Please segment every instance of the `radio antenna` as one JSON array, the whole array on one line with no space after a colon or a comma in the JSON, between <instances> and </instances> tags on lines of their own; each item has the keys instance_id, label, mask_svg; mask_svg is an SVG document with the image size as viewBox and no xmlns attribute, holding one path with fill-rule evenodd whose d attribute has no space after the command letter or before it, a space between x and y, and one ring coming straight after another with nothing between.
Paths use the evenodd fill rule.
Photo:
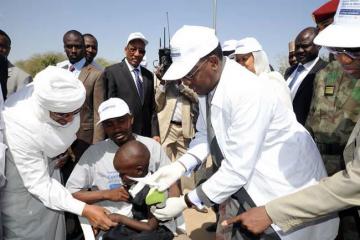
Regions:
<instances>
[{"instance_id":1,"label":"radio antenna","mask_svg":"<svg viewBox=\"0 0 360 240\"><path fill-rule=\"evenodd\" d=\"M168 12L166 12L167 19L167 23L168 35L168 43L169 45L168 45L170 49L170 33L169 21Z\"/></svg>"}]
</instances>

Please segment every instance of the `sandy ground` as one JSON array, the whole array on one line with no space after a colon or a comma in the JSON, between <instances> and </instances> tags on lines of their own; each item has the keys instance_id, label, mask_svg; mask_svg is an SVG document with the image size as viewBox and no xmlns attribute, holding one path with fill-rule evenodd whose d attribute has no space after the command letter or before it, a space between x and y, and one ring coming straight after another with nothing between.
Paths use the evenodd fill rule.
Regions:
<instances>
[{"instance_id":1,"label":"sandy ground","mask_svg":"<svg viewBox=\"0 0 360 240\"><path fill-rule=\"evenodd\" d=\"M211 233L206 231L205 228L209 226L211 224L215 222L215 215L214 213L210 208L208 213L200 213L193 209L188 209L184 211L184 214L187 230L188 235L190 239L195 240L210 240L215 239L215 233Z\"/></svg>"}]
</instances>

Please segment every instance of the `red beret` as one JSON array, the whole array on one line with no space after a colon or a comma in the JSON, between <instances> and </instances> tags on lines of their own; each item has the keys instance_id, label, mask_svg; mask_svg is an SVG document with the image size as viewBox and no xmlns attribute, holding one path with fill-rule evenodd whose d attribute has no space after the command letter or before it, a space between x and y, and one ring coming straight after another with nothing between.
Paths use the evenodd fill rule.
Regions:
<instances>
[{"instance_id":1,"label":"red beret","mask_svg":"<svg viewBox=\"0 0 360 240\"><path fill-rule=\"evenodd\" d=\"M317 9L312 13L313 18L316 23L318 23L328 19L329 18L333 17L335 15L339 2L339 0L330 0L330 1L324 4Z\"/></svg>"}]
</instances>

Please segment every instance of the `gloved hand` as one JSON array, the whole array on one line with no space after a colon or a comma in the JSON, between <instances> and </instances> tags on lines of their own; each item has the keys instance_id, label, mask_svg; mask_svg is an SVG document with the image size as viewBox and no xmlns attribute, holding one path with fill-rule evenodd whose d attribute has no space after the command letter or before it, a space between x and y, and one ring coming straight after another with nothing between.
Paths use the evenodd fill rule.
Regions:
<instances>
[{"instance_id":1,"label":"gloved hand","mask_svg":"<svg viewBox=\"0 0 360 240\"><path fill-rule=\"evenodd\" d=\"M155 207L151 207L151 211L156 218L162 221L169 220L179 215L182 211L188 207L185 201L184 196L179 196L181 197L176 197L168 198L166 201L166 205L165 207L160 209Z\"/></svg>"},{"instance_id":2,"label":"gloved hand","mask_svg":"<svg viewBox=\"0 0 360 240\"><path fill-rule=\"evenodd\" d=\"M148 177L145 177L141 182L148 184L148 185L156 187L159 191L164 191L167 189L185 173L186 171L185 167L179 162L176 161L168 165L162 167L158 169L155 173Z\"/></svg>"}]
</instances>

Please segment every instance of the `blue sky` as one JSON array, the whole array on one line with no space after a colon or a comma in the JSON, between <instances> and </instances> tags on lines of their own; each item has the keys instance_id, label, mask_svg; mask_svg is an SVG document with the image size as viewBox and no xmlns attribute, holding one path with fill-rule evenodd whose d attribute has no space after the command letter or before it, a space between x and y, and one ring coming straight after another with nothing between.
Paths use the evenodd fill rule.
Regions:
<instances>
[{"instance_id":1,"label":"blue sky","mask_svg":"<svg viewBox=\"0 0 360 240\"><path fill-rule=\"evenodd\" d=\"M163 34L163 29L166 25L166 11L169 15L170 25L170 34L173 35L175 31L183 25L200 25L212 27L213 23L213 0L139 0L135 1L127 0L76 0L72 1L64 0L60 1L50 0L3 0L0 12L0 28L9 34L12 40L12 48L9 59L13 61L25 59L36 53L43 53L48 51L63 52L62 37L65 32L71 29L76 29L83 33L89 32L97 37L99 44L98 56L113 61L120 61L124 56L124 47L129 33L139 31L143 33L149 41L147 48L147 56L149 63L149 69L152 69L152 62L156 59L159 46L159 39ZM276 66L277 57L287 54L287 42L296 37L297 33L307 26L314 26L311 15L312 11L327 1L324 0L217 0L217 19L216 28L218 37L221 42L230 39L238 39L251 36L257 38L269 56L271 63Z\"/></svg>"}]
</instances>

